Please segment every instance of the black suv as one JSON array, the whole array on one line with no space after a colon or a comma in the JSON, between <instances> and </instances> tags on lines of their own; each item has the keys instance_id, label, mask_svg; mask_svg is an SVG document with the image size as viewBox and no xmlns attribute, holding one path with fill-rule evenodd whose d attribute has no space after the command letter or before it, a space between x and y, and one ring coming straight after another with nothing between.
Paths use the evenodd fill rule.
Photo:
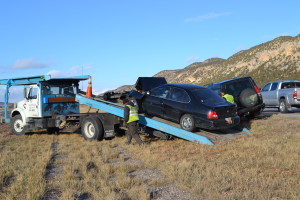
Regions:
<instances>
[{"instance_id":1,"label":"black suv","mask_svg":"<svg viewBox=\"0 0 300 200\"><path fill-rule=\"evenodd\" d=\"M221 90L225 90L227 94L233 95L234 99L234 100L237 105L238 115L241 116L246 116L250 118L252 118L260 114L264 107L263 99L259 89L252 78L250 77L241 77L243 78L238 78L226 80L221 82L213 83L206 86L219 94Z\"/></svg>"}]
</instances>

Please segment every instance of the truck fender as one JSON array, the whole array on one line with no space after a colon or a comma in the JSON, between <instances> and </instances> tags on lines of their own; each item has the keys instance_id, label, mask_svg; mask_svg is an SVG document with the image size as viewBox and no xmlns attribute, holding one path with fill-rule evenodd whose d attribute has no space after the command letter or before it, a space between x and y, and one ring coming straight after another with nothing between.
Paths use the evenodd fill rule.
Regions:
<instances>
[{"instance_id":1,"label":"truck fender","mask_svg":"<svg viewBox=\"0 0 300 200\"><path fill-rule=\"evenodd\" d=\"M290 101L291 103L289 96L287 95L283 96L280 97L278 102L279 102L278 106L279 104L280 106L280 100L283 99L284 99L286 104L287 109L290 111L291 111L291 105Z\"/></svg>"},{"instance_id":2,"label":"truck fender","mask_svg":"<svg viewBox=\"0 0 300 200\"><path fill-rule=\"evenodd\" d=\"M19 114L20 115L21 115L23 123L24 122L26 123L23 125L27 124L27 123L24 110L17 108L16 108L12 110L11 113L11 118L14 117L14 116Z\"/></svg>"},{"instance_id":3,"label":"truck fender","mask_svg":"<svg viewBox=\"0 0 300 200\"><path fill-rule=\"evenodd\" d=\"M280 98L284 98L288 107L290 107L291 103L291 99L289 94L287 92L284 97L282 97Z\"/></svg>"}]
</instances>

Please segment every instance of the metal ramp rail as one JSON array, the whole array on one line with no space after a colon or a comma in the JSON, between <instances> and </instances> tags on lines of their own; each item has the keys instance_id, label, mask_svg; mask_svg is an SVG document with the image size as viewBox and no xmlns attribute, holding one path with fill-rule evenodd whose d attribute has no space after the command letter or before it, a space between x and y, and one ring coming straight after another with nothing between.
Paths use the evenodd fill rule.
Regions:
<instances>
[{"instance_id":1,"label":"metal ramp rail","mask_svg":"<svg viewBox=\"0 0 300 200\"><path fill-rule=\"evenodd\" d=\"M171 125L155 120L149 118L141 115L139 115L140 121L139 119L139 123L151 128L167 133L186 140L201 144L214 145L214 143L206 137L204 136L199 135L195 133L189 132ZM79 103L87 105L114 115L123 118L124 113L123 109L119 108L115 105L110 105L104 102L103 100L102 102L84 97L80 95L76 95L76 101L79 101Z\"/></svg>"}]
</instances>

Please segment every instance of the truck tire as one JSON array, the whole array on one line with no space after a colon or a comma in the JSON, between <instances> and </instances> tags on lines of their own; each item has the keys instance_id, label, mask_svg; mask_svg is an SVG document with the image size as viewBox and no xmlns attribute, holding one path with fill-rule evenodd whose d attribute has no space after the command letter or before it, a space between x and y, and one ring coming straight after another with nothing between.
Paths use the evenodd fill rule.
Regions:
<instances>
[{"instance_id":1,"label":"truck tire","mask_svg":"<svg viewBox=\"0 0 300 200\"><path fill-rule=\"evenodd\" d=\"M195 122L193 117L189 114L184 114L180 119L180 124L181 128L187 131L190 131L191 132L195 130Z\"/></svg>"},{"instance_id":2,"label":"truck tire","mask_svg":"<svg viewBox=\"0 0 300 200\"><path fill-rule=\"evenodd\" d=\"M59 132L59 128L53 127L49 128L47 128L47 133L50 134L58 134Z\"/></svg>"},{"instance_id":3,"label":"truck tire","mask_svg":"<svg viewBox=\"0 0 300 200\"><path fill-rule=\"evenodd\" d=\"M25 134L24 125L21 115L16 115L12 118L11 127L11 132L16 135L23 135Z\"/></svg>"},{"instance_id":4,"label":"truck tire","mask_svg":"<svg viewBox=\"0 0 300 200\"><path fill-rule=\"evenodd\" d=\"M84 138L84 139L89 140L101 140L103 137L104 132L102 123L99 118L98 118L94 116L92 117L86 117L83 121L81 128L81 132Z\"/></svg>"},{"instance_id":5,"label":"truck tire","mask_svg":"<svg viewBox=\"0 0 300 200\"><path fill-rule=\"evenodd\" d=\"M240 95L239 100L242 106L247 107L247 108L250 107L254 106L258 104L258 96L255 90L250 88L247 88L242 91Z\"/></svg>"},{"instance_id":6,"label":"truck tire","mask_svg":"<svg viewBox=\"0 0 300 200\"><path fill-rule=\"evenodd\" d=\"M285 99L280 99L279 106L279 111L282 113L288 113L288 110Z\"/></svg>"}]
</instances>

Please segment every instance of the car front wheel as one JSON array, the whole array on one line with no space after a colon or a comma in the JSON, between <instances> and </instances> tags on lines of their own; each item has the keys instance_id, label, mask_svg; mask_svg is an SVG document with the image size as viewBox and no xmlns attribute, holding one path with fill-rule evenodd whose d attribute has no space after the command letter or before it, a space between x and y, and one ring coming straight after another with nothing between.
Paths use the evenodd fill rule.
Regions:
<instances>
[{"instance_id":1,"label":"car front wheel","mask_svg":"<svg viewBox=\"0 0 300 200\"><path fill-rule=\"evenodd\" d=\"M185 114L181 117L180 122L180 124L181 128L187 131L191 131L191 132L195 130L195 122L193 117L189 114Z\"/></svg>"}]
</instances>

